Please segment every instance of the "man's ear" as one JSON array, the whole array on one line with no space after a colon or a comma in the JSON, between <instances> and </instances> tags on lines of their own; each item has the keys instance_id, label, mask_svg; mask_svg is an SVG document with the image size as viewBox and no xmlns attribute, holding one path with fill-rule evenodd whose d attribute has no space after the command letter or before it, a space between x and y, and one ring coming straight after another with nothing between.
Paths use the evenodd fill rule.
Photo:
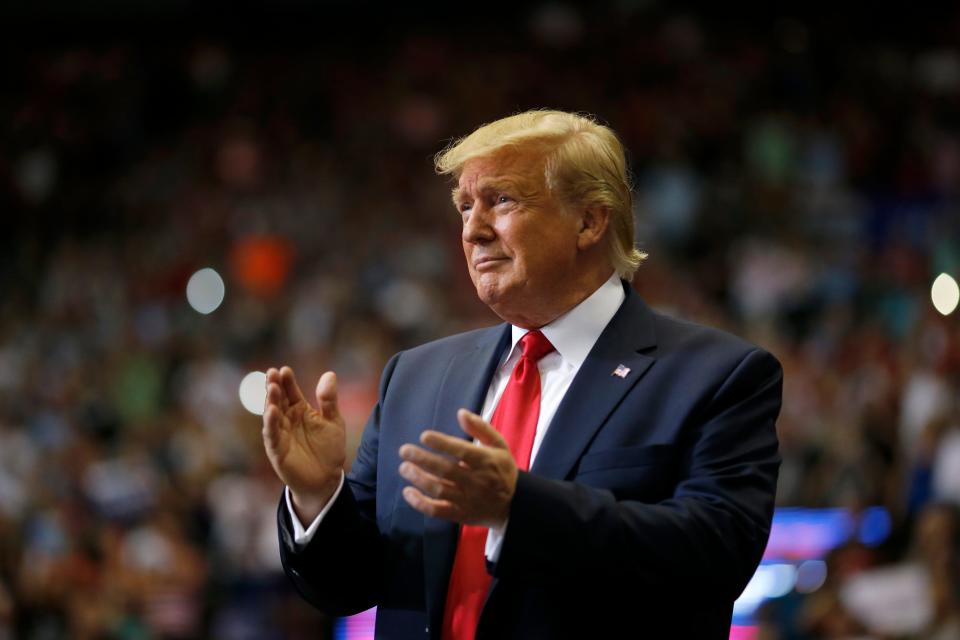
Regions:
<instances>
[{"instance_id":1,"label":"man's ear","mask_svg":"<svg viewBox=\"0 0 960 640\"><path fill-rule=\"evenodd\" d=\"M578 234L578 248L582 251L590 249L602 241L605 235L610 222L610 211L608 207L602 206L592 206L585 209L581 210L580 223L580 228Z\"/></svg>"}]
</instances>

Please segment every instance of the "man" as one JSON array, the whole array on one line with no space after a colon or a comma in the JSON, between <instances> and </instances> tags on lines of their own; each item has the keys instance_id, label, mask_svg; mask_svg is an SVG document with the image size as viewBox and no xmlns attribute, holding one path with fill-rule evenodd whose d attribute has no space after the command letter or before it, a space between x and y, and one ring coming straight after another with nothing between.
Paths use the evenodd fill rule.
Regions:
<instances>
[{"instance_id":1,"label":"man","mask_svg":"<svg viewBox=\"0 0 960 640\"><path fill-rule=\"evenodd\" d=\"M288 367L268 370L263 435L268 458L287 488L278 511L283 566L303 597L332 615L347 615L378 605L377 638L590 638L594 637L727 638L733 603L758 565L769 533L779 461L774 425L781 399L781 366L767 353L730 335L651 312L628 284L643 256L634 247L632 212L623 149L613 132L586 117L557 111L531 111L485 125L437 156L437 171L457 178L453 199L463 219L462 241L469 273L480 297L506 324L449 337L395 355L384 369L379 394L351 471L344 482L344 425L337 408L335 374L325 372L316 387L317 409L307 403Z\"/></svg>"}]
</instances>

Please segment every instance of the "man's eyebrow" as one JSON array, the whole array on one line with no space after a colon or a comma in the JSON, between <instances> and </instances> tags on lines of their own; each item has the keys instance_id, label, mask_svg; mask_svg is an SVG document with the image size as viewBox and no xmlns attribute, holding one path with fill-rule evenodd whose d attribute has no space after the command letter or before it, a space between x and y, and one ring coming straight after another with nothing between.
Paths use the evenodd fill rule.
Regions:
<instances>
[{"instance_id":1,"label":"man's eyebrow","mask_svg":"<svg viewBox=\"0 0 960 640\"><path fill-rule=\"evenodd\" d=\"M519 184L519 181L504 177L497 177L495 178L485 178L478 181L478 191L491 191L515 189Z\"/></svg>"},{"instance_id":2,"label":"man's eyebrow","mask_svg":"<svg viewBox=\"0 0 960 640\"><path fill-rule=\"evenodd\" d=\"M479 179L475 184L476 191L480 193L486 193L502 191L509 191L521 195L531 195L523 190L523 181L506 177L487 177ZM458 207L470 198L461 187L457 186L452 189L451 196L454 205Z\"/></svg>"}]
</instances>

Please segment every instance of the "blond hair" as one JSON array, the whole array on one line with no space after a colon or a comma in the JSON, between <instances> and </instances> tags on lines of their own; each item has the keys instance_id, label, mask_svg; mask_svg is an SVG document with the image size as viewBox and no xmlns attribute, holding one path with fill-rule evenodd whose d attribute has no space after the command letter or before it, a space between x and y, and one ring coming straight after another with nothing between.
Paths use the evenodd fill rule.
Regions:
<instances>
[{"instance_id":1,"label":"blond hair","mask_svg":"<svg viewBox=\"0 0 960 640\"><path fill-rule=\"evenodd\" d=\"M606 207L610 212L610 224L613 232L608 234L608 250L610 261L620 277L630 280L646 255L635 247L631 191L629 183L623 146L612 129L596 122L592 116L551 110L531 110L504 118L482 126L466 136L454 141L436 156L434 162L437 173L458 179L466 161L476 158L488 157L507 149L540 151L545 159L545 181L548 189L566 205L574 207Z\"/></svg>"}]
</instances>

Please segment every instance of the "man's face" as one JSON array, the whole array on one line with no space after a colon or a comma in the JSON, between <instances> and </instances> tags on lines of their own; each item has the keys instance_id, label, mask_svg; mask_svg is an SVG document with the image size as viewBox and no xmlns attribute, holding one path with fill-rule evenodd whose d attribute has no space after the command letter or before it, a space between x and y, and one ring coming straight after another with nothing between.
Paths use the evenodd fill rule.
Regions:
<instances>
[{"instance_id":1,"label":"man's face","mask_svg":"<svg viewBox=\"0 0 960 640\"><path fill-rule=\"evenodd\" d=\"M536 154L509 150L487 157L471 159L465 163L454 198L463 220L462 242L469 272L480 299L506 321L533 328L554 319L541 317L568 296L569 289L577 284L576 267L579 217L565 211L562 205L548 190L545 181L543 159Z\"/></svg>"}]
</instances>

